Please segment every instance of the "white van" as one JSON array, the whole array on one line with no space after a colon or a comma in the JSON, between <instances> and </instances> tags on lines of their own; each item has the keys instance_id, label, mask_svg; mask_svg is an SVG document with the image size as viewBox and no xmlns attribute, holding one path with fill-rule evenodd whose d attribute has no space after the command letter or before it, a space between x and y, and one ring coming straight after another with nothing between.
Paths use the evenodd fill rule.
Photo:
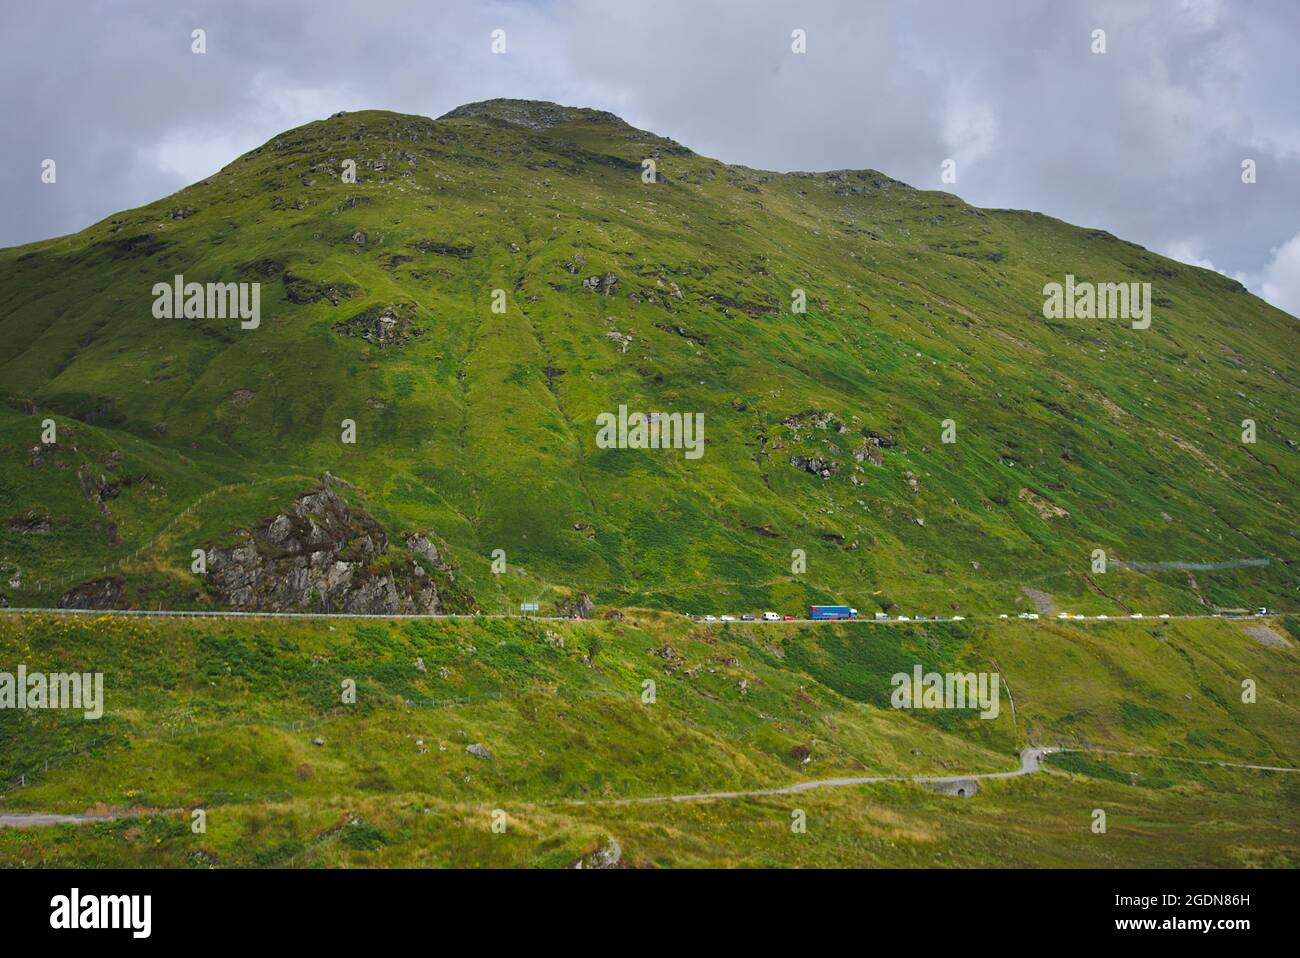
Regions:
<instances>
[{"instance_id":1,"label":"white van","mask_svg":"<svg viewBox=\"0 0 1300 958\"><path fill-rule=\"evenodd\" d=\"M764 612L762 616L763 620L768 622L781 621L781 616L774 612Z\"/></svg>"}]
</instances>

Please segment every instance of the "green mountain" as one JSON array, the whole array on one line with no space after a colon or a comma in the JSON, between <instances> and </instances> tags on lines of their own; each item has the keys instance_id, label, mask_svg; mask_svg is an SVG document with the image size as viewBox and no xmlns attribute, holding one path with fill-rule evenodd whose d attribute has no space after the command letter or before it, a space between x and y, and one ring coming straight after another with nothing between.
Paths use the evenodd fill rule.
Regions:
<instances>
[{"instance_id":1,"label":"green mountain","mask_svg":"<svg viewBox=\"0 0 1300 958\"><path fill-rule=\"evenodd\" d=\"M1018 608L1164 612L1295 603L1297 322L1216 273L1180 264L1109 235L1024 211L978 209L947 193L918 190L871 170L778 174L723 164L601 112L500 99L462 107L437 120L375 111L339 115L286 132L182 192L58 239L0 251L0 562L8 605L507 611L532 600L545 610L648 606L687 612L794 610L813 600L922 613L1013 611ZM1049 284L1150 283L1150 323L1044 307ZM624 409L676 430L681 448L608 448L600 428ZM249 312L235 316L240 286L169 300L180 283L241 284Z\"/></svg>"}]
</instances>

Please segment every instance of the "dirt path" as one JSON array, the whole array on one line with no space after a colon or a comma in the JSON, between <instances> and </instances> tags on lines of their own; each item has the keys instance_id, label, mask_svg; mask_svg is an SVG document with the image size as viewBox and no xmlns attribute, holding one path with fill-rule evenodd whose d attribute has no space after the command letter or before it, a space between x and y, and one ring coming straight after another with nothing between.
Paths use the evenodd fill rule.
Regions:
<instances>
[{"instance_id":1,"label":"dirt path","mask_svg":"<svg viewBox=\"0 0 1300 958\"><path fill-rule=\"evenodd\" d=\"M972 780L1015 777L1039 771L1042 757L1058 750L1053 748L1026 748L1021 754L1021 764L1017 770L943 776L894 776L848 777L814 780L768 789L649 796L621 799L563 800L536 804L577 806L696 801L770 796L797 793L825 787L838 787L877 783L906 782L921 784L954 783ZM68 815L29 813L0 814L0 827L31 828L62 824L83 824L120 818L137 817L156 812L123 812L103 815Z\"/></svg>"},{"instance_id":2,"label":"dirt path","mask_svg":"<svg viewBox=\"0 0 1300 958\"><path fill-rule=\"evenodd\" d=\"M61 814L27 813L0 814L0 827L33 828L65 824L91 824L126 817L134 817L145 813L126 812L118 814Z\"/></svg>"},{"instance_id":3,"label":"dirt path","mask_svg":"<svg viewBox=\"0 0 1300 958\"><path fill-rule=\"evenodd\" d=\"M797 793L825 787L839 787L878 783L905 782L920 784L955 783L972 780L1010 778L1034 773L1040 771L1040 760L1046 755L1059 750L1054 748L1026 748L1021 754L1021 766L1016 770L942 776L896 776L844 777L806 781L778 788L655 796L620 799L565 800L551 804L574 805L634 804L666 802L680 802L772 796Z\"/></svg>"},{"instance_id":4,"label":"dirt path","mask_svg":"<svg viewBox=\"0 0 1300 958\"><path fill-rule=\"evenodd\" d=\"M1021 752L1020 768L1004 771L935 776L888 776L842 777L812 780L774 788L678 794L608 799L569 799L530 804L546 806L576 806L625 805L766 797L800 793L814 789L900 782L920 784L953 784L972 780L1007 779L1036 773L1042 770L1041 761L1045 756L1058 752L1084 752L1186 762L1232 768L1297 773L1300 769L1210 760L1176 759L1150 754L1098 749L1068 749L1029 747ZM181 810L100 814L70 814L20 813L0 814L0 827L33 828L64 824L84 824L156 814L178 814Z\"/></svg>"}]
</instances>

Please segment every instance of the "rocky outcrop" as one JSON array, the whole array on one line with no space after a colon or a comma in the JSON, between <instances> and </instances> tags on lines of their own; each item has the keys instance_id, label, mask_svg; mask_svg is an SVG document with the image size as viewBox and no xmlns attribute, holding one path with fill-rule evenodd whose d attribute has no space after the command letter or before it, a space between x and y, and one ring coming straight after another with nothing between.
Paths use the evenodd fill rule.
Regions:
<instances>
[{"instance_id":1,"label":"rocky outcrop","mask_svg":"<svg viewBox=\"0 0 1300 958\"><path fill-rule=\"evenodd\" d=\"M837 470L837 464L822 457L807 457L795 455L791 457L790 464L795 467L811 474L819 476L825 479L831 477Z\"/></svg>"},{"instance_id":2,"label":"rocky outcrop","mask_svg":"<svg viewBox=\"0 0 1300 958\"><path fill-rule=\"evenodd\" d=\"M57 604L59 608L70 609L92 609L103 610L124 608L123 598L126 584L121 576L106 576L75 585L62 595Z\"/></svg>"},{"instance_id":3,"label":"rocky outcrop","mask_svg":"<svg viewBox=\"0 0 1300 958\"><path fill-rule=\"evenodd\" d=\"M337 334L360 338L380 348L403 346L413 338L423 335L425 329L415 326L412 316L416 315L414 304L403 303L371 307L343 321L334 324L332 328Z\"/></svg>"},{"instance_id":4,"label":"rocky outcrop","mask_svg":"<svg viewBox=\"0 0 1300 958\"><path fill-rule=\"evenodd\" d=\"M499 98L462 105L441 116L439 121L458 118L486 117L521 126L537 131L543 131L559 125L582 119L622 123L616 115L603 111L562 106L553 102Z\"/></svg>"},{"instance_id":5,"label":"rocky outcrop","mask_svg":"<svg viewBox=\"0 0 1300 958\"><path fill-rule=\"evenodd\" d=\"M416 555L424 558L435 566L441 565L438 552L435 545L426 536L417 533L407 536L406 541L407 548Z\"/></svg>"},{"instance_id":6,"label":"rocky outcrop","mask_svg":"<svg viewBox=\"0 0 1300 958\"><path fill-rule=\"evenodd\" d=\"M324 300L335 306L360 294L360 289L353 284L341 282L323 283L310 280L287 272L281 276L287 300L296 305L305 305Z\"/></svg>"},{"instance_id":7,"label":"rocky outcrop","mask_svg":"<svg viewBox=\"0 0 1300 958\"><path fill-rule=\"evenodd\" d=\"M52 524L49 515L37 510L31 510L27 512L4 519L4 527L21 535L44 534L51 532Z\"/></svg>"},{"instance_id":8,"label":"rocky outcrop","mask_svg":"<svg viewBox=\"0 0 1300 958\"><path fill-rule=\"evenodd\" d=\"M569 616L580 619L586 619L591 617L594 607L589 595L584 593L566 602L560 603L557 610L560 616Z\"/></svg>"},{"instance_id":9,"label":"rocky outcrop","mask_svg":"<svg viewBox=\"0 0 1300 958\"><path fill-rule=\"evenodd\" d=\"M838 420L831 411L807 410L783 419L783 425L797 432L806 426L811 426L818 429L826 430L838 425Z\"/></svg>"},{"instance_id":10,"label":"rocky outcrop","mask_svg":"<svg viewBox=\"0 0 1300 958\"><path fill-rule=\"evenodd\" d=\"M583 288L607 297L614 295L619 279L614 273L610 272L603 276L597 275L588 276L582 280Z\"/></svg>"},{"instance_id":11,"label":"rocky outcrop","mask_svg":"<svg viewBox=\"0 0 1300 958\"><path fill-rule=\"evenodd\" d=\"M467 260L473 254L474 244L465 244L459 245L431 239L417 241L412 244L413 248L422 253L451 256Z\"/></svg>"},{"instance_id":12,"label":"rocky outcrop","mask_svg":"<svg viewBox=\"0 0 1300 958\"><path fill-rule=\"evenodd\" d=\"M607 837L604 844L581 857L571 866L576 869L616 869L625 867L622 863L622 849L618 842L612 837Z\"/></svg>"},{"instance_id":13,"label":"rocky outcrop","mask_svg":"<svg viewBox=\"0 0 1300 958\"><path fill-rule=\"evenodd\" d=\"M466 611L473 601L450 585L452 578L431 541L421 534L408 537L409 557L390 555L389 540L381 526L362 508L350 506L338 493L339 482L328 475L319 487L295 500L288 510L263 522L233 546L207 549L207 584L225 606L244 611L313 611L375 614L446 612L446 592L451 591L453 611Z\"/></svg>"},{"instance_id":14,"label":"rocky outcrop","mask_svg":"<svg viewBox=\"0 0 1300 958\"><path fill-rule=\"evenodd\" d=\"M858 462L869 461L874 465L883 466L883 456L882 447L877 439L868 437L861 445L852 451L854 459Z\"/></svg>"},{"instance_id":15,"label":"rocky outcrop","mask_svg":"<svg viewBox=\"0 0 1300 958\"><path fill-rule=\"evenodd\" d=\"M84 496L96 504L102 513L108 514L107 500L116 498L120 493L120 483L108 479L102 474L98 474L87 464L83 464L78 468L77 476Z\"/></svg>"}]
</instances>

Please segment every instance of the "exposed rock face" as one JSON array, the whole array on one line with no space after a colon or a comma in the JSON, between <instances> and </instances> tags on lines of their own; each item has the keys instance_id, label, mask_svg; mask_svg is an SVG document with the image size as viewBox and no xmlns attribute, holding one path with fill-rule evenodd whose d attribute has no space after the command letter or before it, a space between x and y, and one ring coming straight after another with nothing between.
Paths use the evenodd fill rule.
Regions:
<instances>
[{"instance_id":1,"label":"exposed rock face","mask_svg":"<svg viewBox=\"0 0 1300 958\"><path fill-rule=\"evenodd\" d=\"M560 605L558 609L558 614L573 616L580 619L589 619L594 609L593 604L588 594L582 594L575 599Z\"/></svg>"},{"instance_id":2,"label":"exposed rock face","mask_svg":"<svg viewBox=\"0 0 1300 958\"><path fill-rule=\"evenodd\" d=\"M331 283L320 283L285 272L282 279L287 299L297 305L309 304L324 300L336 306L342 301L357 296L360 291L355 285L341 282Z\"/></svg>"},{"instance_id":3,"label":"exposed rock face","mask_svg":"<svg viewBox=\"0 0 1300 958\"><path fill-rule=\"evenodd\" d=\"M837 470L837 464L822 457L806 457L797 455L791 457L790 464L799 469L824 478L830 478Z\"/></svg>"},{"instance_id":4,"label":"exposed rock face","mask_svg":"<svg viewBox=\"0 0 1300 958\"><path fill-rule=\"evenodd\" d=\"M328 476L319 488L295 500L288 510L268 520L233 547L208 549L208 582L226 606L244 611L322 611L376 614L439 612L443 605L437 580L419 561L378 563L389 550L388 538L380 526L364 509L350 507L336 492L336 481ZM446 573L431 542L418 534L407 540L418 544L412 551L436 572Z\"/></svg>"},{"instance_id":5,"label":"exposed rock face","mask_svg":"<svg viewBox=\"0 0 1300 958\"><path fill-rule=\"evenodd\" d=\"M109 609L124 608L123 599L125 583L121 576L106 576L76 585L63 594L58 601L58 608L75 609Z\"/></svg>"},{"instance_id":6,"label":"exposed rock face","mask_svg":"<svg viewBox=\"0 0 1300 958\"><path fill-rule=\"evenodd\" d=\"M806 411L790 416L783 420L783 425L797 432L805 426L809 425L818 429L825 430L838 423L835 416L831 411L806 410Z\"/></svg>"},{"instance_id":7,"label":"exposed rock face","mask_svg":"<svg viewBox=\"0 0 1300 958\"><path fill-rule=\"evenodd\" d=\"M459 245L431 239L417 241L412 244L413 248L422 253L452 256L463 259L467 259L473 254L474 244L465 244Z\"/></svg>"},{"instance_id":8,"label":"exposed rock face","mask_svg":"<svg viewBox=\"0 0 1300 958\"><path fill-rule=\"evenodd\" d=\"M589 276L582 281L582 286L590 291L597 292L604 296L611 296L615 294L615 288L619 282L619 278L611 272L603 276L597 275Z\"/></svg>"},{"instance_id":9,"label":"exposed rock face","mask_svg":"<svg viewBox=\"0 0 1300 958\"><path fill-rule=\"evenodd\" d=\"M622 862L622 849L618 842L612 837L607 837L605 844L597 849L579 858L572 867L576 869L615 869L623 867Z\"/></svg>"},{"instance_id":10,"label":"exposed rock face","mask_svg":"<svg viewBox=\"0 0 1300 958\"><path fill-rule=\"evenodd\" d=\"M412 318L415 310L413 304L402 303L371 307L343 321L334 324L333 330L342 335L358 337L380 348L404 346L412 337L423 335L425 329L415 326Z\"/></svg>"},{"instance_id":11,"label":"exposed rock face","mask_svg":"<svg viewBox=\"0 0 1300 958\"><path fill-rule=\"evenodd\" d=\"M25 513L8 518L4 522L5 528L23 535L42 534L50 532L52 524L49 516L37 510L31 510Z\"/></svg>"},{"instance_id":12,"label":"exposed rock face","mask_svg":"<svg viewBox=\"0 0 1300 958\"><path fill-rule=\"evenodd\" d=\"M406 538L406 545L411 552L428 560L435 566L440 564L439 555L435 545L426 537L420 534L412 534Z\"/></svg>"},{"instance_id":13,"label":"exposed rock face","mask_svg":"<svg viewBox=\"0 0 1300 958\"><path fill-rule=\"evenodd\" d=\"M858 447L854 449L852 454L857 462L868 460L874 465L883 466L883 455L882 448L878 440L869 437Z\"/></svg>"},{"instance_id":14,"label":"exposed rock face","mask_svg":"<svg viewBox=\"0 0 1300 958\"><path fill-rule=\"evenodd\" d=\"M84 464L78 468L77 475L82 491L86 498L96 503L102 513L108 514L107 501L117 497L120 492L120 483L108 480L103 474L97 475L88 464Z\"/></svg>"}]
</instances>

